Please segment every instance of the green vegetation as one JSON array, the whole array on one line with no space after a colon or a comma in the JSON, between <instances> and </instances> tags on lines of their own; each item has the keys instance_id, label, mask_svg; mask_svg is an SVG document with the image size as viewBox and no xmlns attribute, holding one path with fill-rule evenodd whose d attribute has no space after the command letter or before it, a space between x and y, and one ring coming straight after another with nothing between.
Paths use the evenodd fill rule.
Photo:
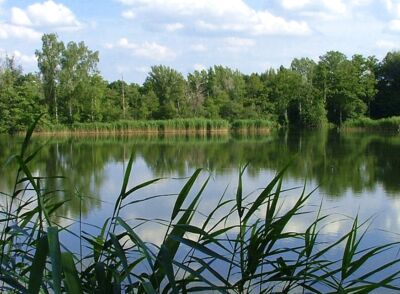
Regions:
<instances>
[{"instance_id":1,"label":"green vegetation","mask_svg":"<svg viewBox=\"0 0 400 294\"><path fill-rule=\"evenodd\" d=\"M230 128L229 122L225 120L213 120L203 119L182 119L160 120L121 120L116 122L98 123L100 122L86 123L74 123L69 126L59 125L55 125L42 126L41 131L44 132L91 132L119 133L136 132L170 132L179 131L208 132L226 130Z\"/></svg>"},{"instance_id":2,"label":"green vegetation","mask_svg":"<svg viewBox=\"0 0 400 294\"><path fill-rule=\"evenodd\" d=\"M277 123L274 122L269 120L236 120L232 122L232 129L235 130L243 130L247 131L254 132L261 130L270 130L277 127Z\"/></svg>"},{"instance_id":3,"label":"green vegetation","mask_svg":"<svg viewBox=\"0 0 400 294\"><path fill-rule=\"evenodd\" d=\"M400 75L398 70L400 62L400 52L391 52L380 62L372 56L366 57L356 54L350 59L340 52L331 51L321 56L317 62L307 58L294 59L289 68L268 69L264 72L247 75L223 66L214 66L206 70L190 72L186 77L172 68L161 65L153 66L143 84L127 83L122 80L110 82L104 80L97 68L99 54L90 50L84 43L70 42L66 45L54 34L47 34L42 37L42 48L36 51L39 72L24 74L13 58L7 56L0 66L0 133L12 133L25 130L32 122L36 114L46 112L45 125L55 130L62 129L64 125L69 129L97 129L86 124L95 124L105 129L133 123L126 121L171 120L190 119L227 120L231 122L235 120L263 120L276 122L282 125L321 126L327 122L339 125L348 120L365 117L382 118L400 115Z\"/></svg>"},{"instance_id":4,"label":"green vegetation","mask_svg":"<svg viewBox=\"0 0 400 294\"><path fill-rule=\"evenodd\" d=\"M372 130L384 130L391 131L400 132L400 117L391 117L389 118L385 118L374 120L370 118L362 118L349 120L342 126L346 129L356 129L358 128Z\"/></svg>"},{"instance_id":5,"label":"green vegetation","mask_svg":"<svg viewBox=\"0 0 400 294\"><path fill-rule=\"evenodd\" d=\"M122 120L115 122L74 123L71 125L52 124L42 125L38 129L39 132L46 132L55 133L70 132L77 133L81 132L90 133L109 133L150 132L160 133L177 132L199 133L206 132L216 132L234 130L256 132L264 130L267 131L278 128L278 124L272 121L259 119L255 120L235 120L230 123L229 121L221 119L190 118L186 119L149 120Z\"/></svg>"},{"instance_id":6,"label":"green vegetation","mask_svg":"<svg viewBox=\"0 0 400 294\"><path fill-rule=\"evenodd\" d=\"M33 127L28 131L19 153L9 157L8 164L15 162L18 167L12 192L2 192L6 199L1 210L3 224L0 231L1 251L0 286L1 292L30 293L48 292L67 293L168 293L210 291L225 293L284 293L304 291L315 293L367 293L377 289L399 291L398 281L400 273L398 266L400 260L395 253L399 250L399 242L365 248L363 241L366 235L365 223L359 223L358 218L354 219L348 233L328 243L321 240L320 230L329 219L317 209L315 219L303 232L291 231L288 227L299 215L311 212L306 203L312 193L307 193L303 190L294 202L282 210L285 191L281 188L286 167L280 172L261 190L249 194L241 182L246 167L240 168L236 195L221 195L218 205L206 214L197 210L199 202L205 192L209 178L199 184L200 170L196 170L178 193L169 219L140 220L136 225L120 217L122 211L128 209L137 202L137 196L144 189L156 184L160 179L151 180L132 187L127 186L133 163L133 156L128 163L120 193L117 198L112 215L93 233L83 231L73 232L70 227L57 225L54 218L58 209L65 205L65 201L56 201L53 196L60 191L69 194L62 186L64 179L59 178L58 185L51 187L44 185L48 179L34 175L30 166L33 159L40 154L41 147L32 150L29 145ZM149 221L159 225L166 233L161 244L146 243L136 232L139 226L143 226ZM71 240L77 240L80 248L77 253L70 251ZM386 252L391 260L384 262L382 257ZM375 265L373 270L365 270L370 262ZM79 197L79 193L69 197ZM148 198L142 201L152 201Z\"/></svg>"}]
</instances>

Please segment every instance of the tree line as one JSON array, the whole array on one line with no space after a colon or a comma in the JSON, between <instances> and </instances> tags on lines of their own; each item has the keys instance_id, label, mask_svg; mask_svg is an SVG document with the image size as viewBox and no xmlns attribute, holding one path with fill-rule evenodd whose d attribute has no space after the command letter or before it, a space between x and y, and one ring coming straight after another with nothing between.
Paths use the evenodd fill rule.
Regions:
<instances>
[{"instance_id":1,"label":"tree line","mask_svg":"<svg viewBox=\"0 0 400 294\"><path fill-rule=\"evenodd\" d=\"M39 73L24 73L13 57L7 56L2 60L0 68L0 132L15 132L23 129L33 121L37 114L43 112L47 113L47 124L71 124L75 122L109 122L119 120L144 120L201 117L213 119L264 119L276 121L282 124L290 124L304 126L318 126L327 122L339 125L346 120L366 116L373 118L380 118L400 115L400 52L390 52L380 61L373 56L366 57L357 54L349 58L339 51L330 51L320 57L317 62L308 58L295 58L288 68L282 66L276 69L270 69L262 73L244 74L237 70L222 66L215 66L205 70L196 70L186 76L172 68L162 65L153 66L143 84L130 83L120 80L109 82L102 77L97 67L99 60L99 52L90 50L83 42L70 42L66 44L58 39L57 34L45 34L42 38L42 48L36 51Z\"/></svg>"}]
</instances>

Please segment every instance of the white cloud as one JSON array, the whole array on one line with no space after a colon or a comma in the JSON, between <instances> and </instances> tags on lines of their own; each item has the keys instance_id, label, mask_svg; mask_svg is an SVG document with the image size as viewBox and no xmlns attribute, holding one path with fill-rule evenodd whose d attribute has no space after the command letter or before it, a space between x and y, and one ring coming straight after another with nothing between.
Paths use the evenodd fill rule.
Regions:
<instances>
[{"instance_id":1,"label":"white cloud","mask_svg":"<svg viewBox=\"0 0 400 294\"><path fill-rule=\"evenodd\" d=\"M134 8L142 17L150 14L153 19L155 15L159 15L158 19L163 19L163 16L171 17L185 21L185 27L191 27L197 29L208 31L242 32L257 35L283 34L298 35L302 35L310 33L310 29L307 23L303 21L287 20L283 17L277 16L266 10L256 10L247 5L243 0L140 0L119 0L119 2Z\"/></svg>"},{"instance_id":2,"label":"white cloud","mask_svg":"<svg viewBox=\"0 0 400 294\"><path fill-rule=\"evenodd\" d=\"M227 37L229 38L225 38L224 41L227 45L231 46L248 47L253 46L255 45L255 41L253 39L243 38L231 37Z\"/></svg>"},{"instance_id":3,"label":"white cloud","mask_svg":"<svg viewBox=\"0 0 400 294\"><path fill-rule=\"evenodd\" d=\"M206 70L206 67L202 64L197 63L195 64L194 64L193 68L198 71Z\"/></svg>"},{"instance_id":4,"label":"white cloud","mask_svg":"<svg viewBox=\"0 0 400 294\"><path fill-rule=\"evenodd\" d=\"M396 19L391 21L390 21L389 25L389 29L396 32L400 32L400 19Z\"/></svg>"},{"instance_id":5,"label":"white cloud","mask_svg":"<svg viewBox=\"0 0 400 294\"><path fill-rule=\"evenodd\" d=\"M275 16L268 12L264 11L253 15L252 24L253 22L253 33L258 35L265 34L283 34L304 35L310 33L310 28L306 22L290 21L286 21L284 18Z\"/></svg>"},{"instance_id":6,"label":"white cloud","mask_svg":"<svg viewBox=\"0 0 400 294\"><path fill-rule=\"evenodd\" d=\"M191 48L189 49L195 52L206 52L208 50L207 46L206 46L203 44L194 44L192 45L188 48Z\"/></svg>"},{"instance_id":7,"label":"white cloud","mask_svg":"<svg viewBox=\"0 0 400 294\"><path fill-rule=\"evenodd\" d=\"M154 60L164 60L173 59L177 56L172 50L165 46L159 44L155 42L146 42L139 44L131 42L126 38L121 38L116 45L110 44L106 44L106 48L113 49L111 48L116 48L129 49L132 54L136 56L143 57Z\"/></svg>"},{"instance_id":8,"label":"white cloud","mask_svg":"<svg viewBox=\"0 0 400 294\"><path fill-rule=\"evenodd\" d=\"M326 8L331 12L338 14L344 14L346 13L348 8L347 7L343 2L342 0L322 0L323 3Z\"/></svg>"},{"instance_id":9,"label":"white cloud","mask_svg":"<svg viewBox=\"0 0 400 294\"><path fill-rule=\"evenodd\" d=\"M251 47L255 45L256 43L253 39L233 37L223 38L223 46L217 49L221 52L228 52L237 53L241 52L246 51Z\"/></svg>"},{"instance_id":10,"label":"white cloud","mask_svg":"<svg viewBox=\"0 0 400 294\"><path fill-rule=\"evenodd\" d=\"M16 25L29 26L33 25L32 24L29 18L25 12L21 9L16 7L13 7L11 10L11 22Z\"/></svg>"},{"instance_id":11,"label":"white cloud","mask_svg":"<svg viewBox=\"0 0 400 294\"><path fill-rule=\"evenodd\" d=\"M392 20L389 21L387 27L388 25L389 30L396 32L400 32L400 0L382 0L384 3L389 15L391 16Z\"/></svg>"},{"instance_id":12,"label":"white cloud","mask_svg":"<svg viewBox=\"0 0 400 294\"><path fill-rule=\"evenodd\" d=\"M149 73L151 70L152 69L148 66L137 66L139 67L135 67L134 69L136 72L143 73Z\"/></svg>"},{"instance_id":13,"label":"white cloud","mask_svg":"<svg viewBox=\"0 0 400 294\"><path fill-rule=\"evenodd\" d=\"M136 17L136 13L132 10L127 10L122 12L122 16L127 19L134 19Z\"/></svg>"},{"instance_id":14,"label":"white cloud","mask_svg":"<svg viewBox=\"0 0 400 294\"><path fill-rule=\"evenodd\" d=\"M146 42L142 44L136 49L135 50L135 54L139 56L146 57L146 58L159 60L172 59L176 57L176 54L173 52L167 47L158 44L154 42Z\"/></svg>"},{"instance_id":15,"label":"white cloud","mask_svg":"<svg viewBox=\"0 0 400 294\"><path fill-rule=\"evenodd\" d=\"M24 10L15 6L11 10L11 22L15 25L22 25L32 27L49 27L54 28L60 30L75 30L81 28L82 24L79 22L74 14L69 8L62 4L58 4L51 0L49 0L42 3L35 3L29 6Z\"/></svg>"},{"instance_id":16,"label":"white cloud","mask_svg":"<svg viewBox=\"0 0 400 294\"><path fill-rule=\"evenodd\" d=\"M37 63L37 60L35 54L29 55L24 54L17 50L16 50L12 52L12 54L16 59L16 61L21 63L23 65L27 65L31 66Z\"/></svg>"},{"instance_id":17,"label":"white cloud","mask_svg":"<svg viewBox=\"0 0 400 294\"><path fill-rule=\"evenodd\" d=\"M18 38L21 39L30 40L32 41L39 40L42 34L38 32L31 28L26 27L22 26L0 23L0 39Z\"/></svg>"},{"instance_id":18,"label":"white cloud","mask_svg":"<svg viewBox=\"0 0 400 294\"><path fill-rule=\"evenodd\" d=\"M320 21L337 20L335 19L346 17L351 18L355 12L359 11L359 8L365 6L369 5L374 1L370 0L282 0L281 4L284 9L291 10L300 10L300 15L316 19ZM383 0L390 3L392 0Z\"/></svg>"},{"instance_id":19,"label":"white cloud","mask_svg":"<svg viewBox=\"0 0 400 294\"><path fill-rule=\"evenodd\" d=\"M0 48L0 59L6 57L4 56L14 57L17 65L21 65L23 69L34 70L36 66L37 62L36 56L33 54L30 55L22 53L21 51L15 50L9 52L5 50Z\"/></svg>"},{"instance_id":20,"label":"white cloud","mask_svg":"<svg viewBox=\"0 0 400 294\"><path fill-rule=\"evenodd\" d=\"M181 23L177 22L178 23L171 23L166 25L165 27L167 31L172 32L183 29L184 27L185 26Z\"/></svg>"},{"instance_id":21,"label":"white cloud","mask_svg":"<svg viewBox=\"0 0 400 294\"><path fill-rule=\"evenodd\" d=\"M387 10L390 11L392 10L393 4L392 0L383 0L383 1L385 4Z\"/></svg>"},{"instance_id":22,"label":"white cloud","mask_svg":"<svg viewBox=\"0 0 400 294\"><path fill-rule=\"evenodd\" d=\"M282 0L282 6L286 9L292 10L293 9L300 9L309 4L311 0Z\"/></svg>"},{"instance_id":23,"label":"white cloud","mask_svg":"<svg viewBox=\"0 0 400 294\"><path fill-rule=\"evenodd\" d=\"M385 40L381 40L376 43L376 44L378 48L383 49L387 51L390 51L399 48L399 43L392 42L392 41Z\"/></svg>"}]
</instances>

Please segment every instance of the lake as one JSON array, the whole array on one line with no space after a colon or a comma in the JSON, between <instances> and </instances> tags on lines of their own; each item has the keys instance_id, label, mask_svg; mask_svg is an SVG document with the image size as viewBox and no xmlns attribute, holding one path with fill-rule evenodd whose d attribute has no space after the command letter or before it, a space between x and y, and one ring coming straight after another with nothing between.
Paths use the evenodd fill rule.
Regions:
<instances>
[{"instance_id":1,"label":"lake","mask_svg":"<svg viewBox=\"0 0 400 294\"><path fill-rule=\"evenodd\" d=\"M196 192L207 177L212 176L200 203L199 213L193 221L201 223L205 217L216 205L224 193L226 198L234 199L238 183L239 167L249 163L243 177L243 192L251 199L257 191L267 185L277 172L290 162L283 185L287 190L282 197L281 210L288 209L297 199L306 184L306 192L317 188L304 209L309 213L299 216L287 226L288 231L304 231L316 216L316 212L321 206L322 214L329 215L321 229L321 234L326 240L335 239L349 230L353 218L358 214L361 221L369 220L370 228L365 240L367 245L388 241L400 241L400 136L395 134L384 134L360 132L339 132L335 130L319 130L307 131L289 130L263 135L233 135L153 136L110 136L34 137L32 144L35 147L45 144L38 156L29 164L35 176L46 176L63 175L66 179L50 179L46 181L46 189L65 189L65 192L58 192L55 201L68 200L58 211L54 220L76 232L82 230L90 233L95 232L112 213L115 201L120 191L124 175L131 153L134 161L129 187L156 178L163 178L158 182L129 196L126 202L133 202L122 209L121 216L133 225L140 225L135 229L145 241L161 244L165 228L150 220L169 219L177 194L189 176L199 167L203 170L194 188ZM10 155L18 151L23 137L2 137L0 144L0 162L4 163ZM15 177L15 171L10 167L1 171L0 191L10 191ZM73 250L77 250L77 243L64 236ZM82 219L80 227L75 221Z\"/></svg>"}]
</instances>

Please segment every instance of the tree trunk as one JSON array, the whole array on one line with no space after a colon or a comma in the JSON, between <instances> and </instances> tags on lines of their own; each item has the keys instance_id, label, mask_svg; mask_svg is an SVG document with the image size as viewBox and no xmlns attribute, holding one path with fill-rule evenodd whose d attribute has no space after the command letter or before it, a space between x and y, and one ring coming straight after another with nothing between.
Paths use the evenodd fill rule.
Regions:
<instances>
[{"instance_id":1,"label":"tree trunk","mask_svg":"<svg viewBox=\"0 0 400 294\"><path fill-rule=\"evenodd\" d=\"M91 120L93 123L94 119L94 99L92 96L91 101Z\"/></svg>"},{"instance_id":2,"label":"tree trunk","mask_svg":"<svg viewBox=\"0 0 400 294\"><path fill-rule=\"evenodd\" d=\"M124 82L123 75L122 77L122 102L123 114L123 118L124 120L126 115L125 104L125 97Z\"/></svg>"},{"instance_id":3,"label":"tree trunk","mask_svg":"<svg viewBox=\"0 0 400 294\"><path fill-rule=\"evenodd\" d=\"M285 124L288 124L288 112L287 107L284 112L284 118Z\"/></svg>"},{"instance_id":4,"label":"tree trunk","mask_svg":"<svg viewBox=\"0 0 400 294\"><path fill-rule=\"evenodd\" d=\"M69 102L69 114L70 120L72 123L72 104L73 103Z\"/></svg>"},{"instance_id":5,"label":"tree trunk","mask_svg":"<svg viewBox=\"0 0 400 294\"><path fill-rule=\"evenodd\" d=\"M58 125L58 108L57 97L55 93L54 97L55 109L55 116L56 122Z\"/></svg>"},{"instance_id":6,"label":"tree trunk","mask_svg":"<svg viewBox=\"0 0 400 294\"><path fill-rule=\"evenodd\" d=\"M299 109L298 121L299 119L298 123L302 123L302 104L300 100L299 104L299 108L298 111Z\"/></svg>"}]
</instances>

